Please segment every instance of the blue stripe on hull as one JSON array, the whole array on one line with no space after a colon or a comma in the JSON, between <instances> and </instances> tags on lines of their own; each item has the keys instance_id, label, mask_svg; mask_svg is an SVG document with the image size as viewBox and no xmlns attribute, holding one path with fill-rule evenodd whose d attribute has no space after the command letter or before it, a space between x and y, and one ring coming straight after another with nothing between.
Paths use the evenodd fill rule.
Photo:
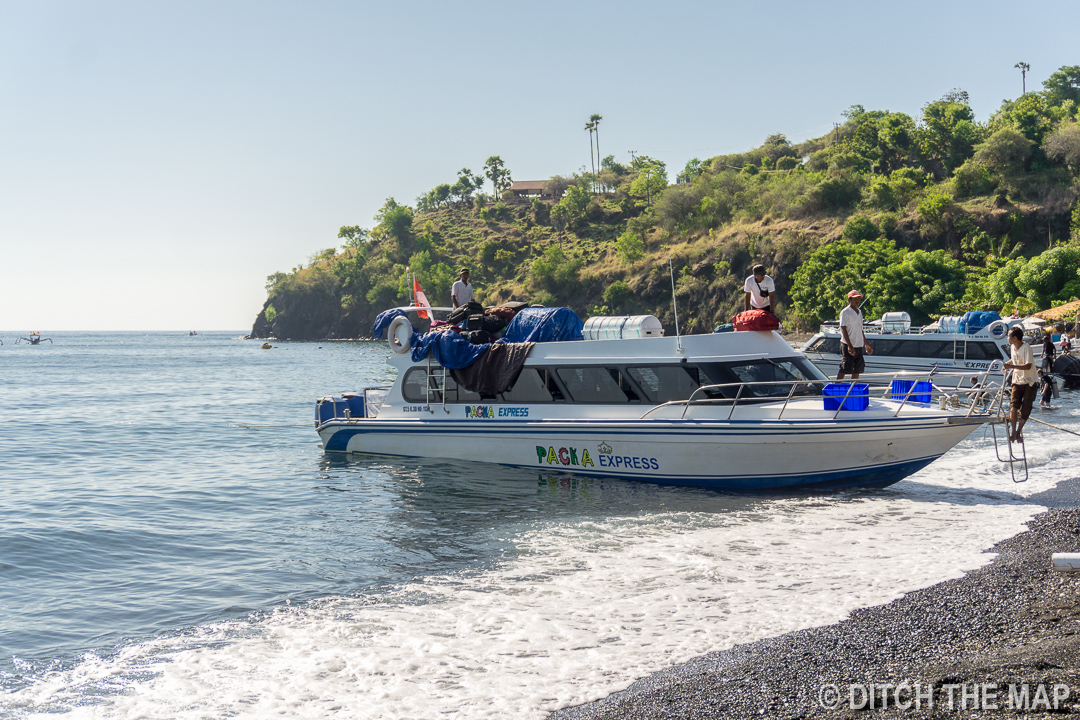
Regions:
<instances>
[{"instance_id":1,"label":"blue stripe on hull","mask_svg":"<svg viewBox=\"0 0 1080 720\"><path fill-rule=\"evenodd\" d=\"M934 456L899 463L878 465L871 468L866 467L848 468L816 473L797 473L788 475L697 477L654 475L628 475L615 472L567 470L567 474L587 476L612 477L649 482L657 484L745 491L761 491L795 489L828 490L860 486L883 487L897 482L921 470L941 455ZM337 432L327 440L324 447L327 452L346 452L350 437L364 433L351 427ZM556 468L504 463L492 463L525 469L538 469L544 472L557 472ZM422 456L396 456L401 457L426 457ZM380 455L366 452L361 454Z\"/></svg>"}]
</instances>

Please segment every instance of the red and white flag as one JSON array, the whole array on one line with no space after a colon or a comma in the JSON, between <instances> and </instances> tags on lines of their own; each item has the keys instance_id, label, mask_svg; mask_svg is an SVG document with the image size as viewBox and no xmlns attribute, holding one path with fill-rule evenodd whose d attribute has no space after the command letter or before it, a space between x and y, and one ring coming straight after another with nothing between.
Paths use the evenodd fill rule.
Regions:
<instances>
[{"instance_id":1,"label":"red and white flag","mask_svg":"<svg viewBox=\"0 0 1080 720\"><path fill-rule=\"evenodd\" d=\"M415 275L412 276L414 294L415 296L415 305L421 307L431 307ZM429 314L425 311L418 311L418 316L429 320Z\"/></svg>"}]
</instances>

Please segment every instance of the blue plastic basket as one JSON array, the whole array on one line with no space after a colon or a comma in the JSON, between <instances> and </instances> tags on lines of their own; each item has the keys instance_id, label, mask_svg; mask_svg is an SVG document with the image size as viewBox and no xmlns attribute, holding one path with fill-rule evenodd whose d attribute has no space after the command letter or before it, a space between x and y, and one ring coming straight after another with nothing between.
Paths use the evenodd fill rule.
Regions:
<instances>
[{"instance_id":1,"label":"blue plastic basket","mask_svg":"<svg viewBox=\"0 0 1080 720\"><path fill-rule=\"evenodd\" d=\"M893 400L902 400L907 396L907 402L912 403L922 403L926 404L931 402L932 384L928 381L915 381L894 379L891 384L891 389L890 394ZM909 391L911 391L910 397L906 395Z\"/></svg>"},{"instance_id":2,"label":"blue plastic basket","mask_svg":"<svg viewBox=\"0 0 1080 720\"><path fill-rule=\"evenodd\" d=\"M829 411L843 410L848 411L862 411L867 409L869 402L869 385L862 383L843 384L837 383L826 384L823 390L824 410Z\"/></svg>"}]
</instances>

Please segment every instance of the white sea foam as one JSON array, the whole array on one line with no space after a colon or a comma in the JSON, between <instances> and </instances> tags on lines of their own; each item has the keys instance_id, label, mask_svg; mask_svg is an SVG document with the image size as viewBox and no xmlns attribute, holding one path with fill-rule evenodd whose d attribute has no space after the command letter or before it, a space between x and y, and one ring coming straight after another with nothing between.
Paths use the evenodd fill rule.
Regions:
<instances>
[{"instance_id":1,"label":"white sea foam","mask_svg":"<svg viewBox=\"0 0 1080 720\"><path fill-rule=\"evenodd\" d=\"M18 718L67 708L75 718L347 717L352 718L540 718L550 710L602 697L649 673L712 650L842 619L855 608L886 602L911 590L958 576L991 560L984 549L1018 532L1041 507L1023 500L1069 476L1077 445L1051 433L1030 433L1031 482L1013 486L1006 466L996 461L988 437L978 436L909 481L884 492L770 500L752 509L724 514L682 512L549 525L507 539L513 549L496 566L469 574L432 578L376 596L332 598L131 646L111 659L86 658L73 669L46 674L31 685L0 699L0 710Z\"/></svg>"}]
</instances>

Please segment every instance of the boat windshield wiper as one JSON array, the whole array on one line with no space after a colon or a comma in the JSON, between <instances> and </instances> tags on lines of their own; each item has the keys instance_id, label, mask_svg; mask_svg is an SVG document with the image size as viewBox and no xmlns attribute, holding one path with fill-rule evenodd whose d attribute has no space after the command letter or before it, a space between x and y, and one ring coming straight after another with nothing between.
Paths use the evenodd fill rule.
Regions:
<instances>
[{"instance_id":1,"label":"boat windshield wiper","mask_svg":"<svg viewBox=\"0 0 1080 720\"><path fill-rule=\"evenodd\" d=\"M786 367L768 357L763 356L761 360L767 362L783 372L786 376L786 379L792 382L794 389L791 394L796 394L813 393L814 388L822 386L821 381L816 381L812 379L799 378L794 375L789 367Z\"/></svg>"},{"instance_id":2,"label":"boat windshield wiper","mask_svg":"<svg viewBox=\"0 0 1080 720\"><path fill-rule=\"evenodd\" d=\"M760 359L766 362L783 371L787 376L793 380L796 380L795 376L791 373L790 369L784 366L768 357L764 356Z\"/></svg>"}]
</instances>

